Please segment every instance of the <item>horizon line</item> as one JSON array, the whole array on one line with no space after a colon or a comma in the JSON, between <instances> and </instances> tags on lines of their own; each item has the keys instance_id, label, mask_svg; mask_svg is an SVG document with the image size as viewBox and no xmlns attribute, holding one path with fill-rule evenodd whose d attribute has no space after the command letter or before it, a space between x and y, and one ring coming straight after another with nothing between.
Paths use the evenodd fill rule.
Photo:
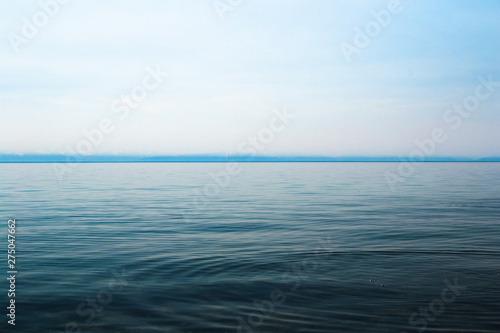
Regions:
<instances>
[{"instance_id":1,"label":"horizon line","mask_svg":"<svg viewBox=\"0 0 500 333\"><path fill-rule=\"evenodd\" d=\"M336 156L314 155L239 155L205 154L165 155L123 154L75 155L53 154L36 154L32 153L26 154L15 153L5 154L0 153L0 163L213 163L236 162L250 163L251 162L412 162L416 163L423 162L500 162L500 156L480 157L446 156L426 156L422 158L415 158L392 156L372 156L352 155Z\"/></svg>"}]
</instances>

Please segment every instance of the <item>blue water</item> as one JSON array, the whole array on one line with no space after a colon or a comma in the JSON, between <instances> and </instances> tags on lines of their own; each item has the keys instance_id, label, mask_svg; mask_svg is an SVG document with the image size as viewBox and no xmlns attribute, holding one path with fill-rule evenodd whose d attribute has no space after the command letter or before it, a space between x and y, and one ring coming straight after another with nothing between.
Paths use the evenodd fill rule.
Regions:
<instances>
[{"instance_id":1,"label":"blue water","mask_svg":"<svg viewBox=\"0 0 500 333\"><path fill-rule=\"evenodd\" d=\"M240 165L241 174L230 177L228 186L217 186L211 175L227 168L223 163L180 163L122 164L80 164L59 181L50 164L0 164L0 216L2 220L0 250L7 254L7 219L16 218L16 326L7 325L8 282L3 278L0 332L73 332L76 327L85 332L424 332L500 332L500 163L423 163L393 193L383 174L397 169L396 163L246 163ZM6 259L0 269L7 276Z\"/></svg>"}]
</instances>

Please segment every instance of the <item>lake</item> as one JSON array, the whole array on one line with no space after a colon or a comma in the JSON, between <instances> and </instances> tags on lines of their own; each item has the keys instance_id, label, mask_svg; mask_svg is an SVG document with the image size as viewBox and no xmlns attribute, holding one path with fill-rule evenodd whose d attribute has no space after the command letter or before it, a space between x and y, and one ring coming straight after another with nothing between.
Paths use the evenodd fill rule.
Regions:
<instances>
[{"instance_id":1,"label":"lake","mask_svg":"<svg viewBox=\"0 0 500 333\"><path fill-rule=\"evenodd\" d=\"M90 163L72 166L62 179L57 178L51 164L0 164L0 215L4 221L0 245L7 256L7 220L16 218L16 327L7 324L8 282L4 279L2 332L208 332L496 332L500 329L500 163L423 163L392 191L384 173L397 171L397 163L242 163L230 166L223 163ZM2 269L7 276L6 259Z\"/></svg>"}]
</instances>

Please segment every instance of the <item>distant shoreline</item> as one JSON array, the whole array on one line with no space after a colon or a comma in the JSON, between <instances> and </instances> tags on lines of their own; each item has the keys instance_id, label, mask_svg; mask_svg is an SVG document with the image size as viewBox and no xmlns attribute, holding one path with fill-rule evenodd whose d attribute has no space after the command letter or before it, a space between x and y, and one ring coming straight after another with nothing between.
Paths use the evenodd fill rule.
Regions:
<instances>
[{"instance_id":1,"label":"distant shoreline","mask_svg":"<svg viewBox=\"0 0 500 333\"><path fill-rule=\"evenodd\" d=\"M374 163L391 162L405 162L409 161L414 162L500 162L500 157L473 158L461 157L428 157L422 160L410 160L409 158L395 157L390 156L386 157L360 157L356 156L336 157L314 156L246 156L198 155L155 156L133 155L67 155L5 154L0 155L0 163L232 163L268 163L272 162L277 163L295 163L343 162L370 162Z\"/></svg>"}]
</instances>

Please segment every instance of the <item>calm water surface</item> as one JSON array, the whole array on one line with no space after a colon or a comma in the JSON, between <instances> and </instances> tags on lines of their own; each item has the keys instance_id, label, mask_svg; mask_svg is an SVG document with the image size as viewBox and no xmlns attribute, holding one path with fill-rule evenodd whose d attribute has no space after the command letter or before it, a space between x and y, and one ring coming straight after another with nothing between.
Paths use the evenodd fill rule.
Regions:
<instances>
[{"instance_id":1,"label":"calm water surface","mask_svg":"<svg viewBox=\"0 0 500 333\"><path fill-rule=\"evenodd\" d=\"M1 251L7 252L7 219L17 218L16 327L7 326L8 283L4 277L0 331L7 332L177 332L419 332L500 332L500 163L426 163L418 167L413 175L392 192L384 176L385 171L395 171L397 163L241 163L241 175L218 179L222 187L209 175L219 173L226 168L225 164L154 163L150 164L82 164L58 180L50 164L0 164L0 185ZM6 259L0 268L6 276Z\"/></svg>"}]
</instances>

